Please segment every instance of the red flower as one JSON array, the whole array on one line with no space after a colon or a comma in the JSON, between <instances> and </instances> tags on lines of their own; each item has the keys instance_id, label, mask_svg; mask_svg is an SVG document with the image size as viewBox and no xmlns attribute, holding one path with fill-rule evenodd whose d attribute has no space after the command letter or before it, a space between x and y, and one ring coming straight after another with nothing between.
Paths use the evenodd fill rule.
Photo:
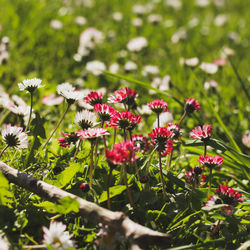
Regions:
<instances>
[{"instance_id":1,"label":"red flower","mask_svg":"<svg viewBox=\"0 0 250 250\"><path fill-rule=\"evenodd\" d=\"M135 91L130 89L127 87L123 88L122 88L114 92L114 95L109 97L108 100L109 103L123 103L133 108L136 104L135 102L138 95Z\"/></svg>"},{"instance_id":2,"label":"red flower","mask_svg":"<svg viewBox=\"0 0 250 250\"><path fill-rule=\"evenodd\" d=\"M181 135L181 133L180 128L178 124L168 124L167 128L172 134L171 138L172 140L176 140L180 139Z\"/></svg>"},{"instance_id":3,"label":"red flower","mask_svg":"<svg viewBox=\"0 0 250 250\"><path fill-rule=\"evenodd\" d=\"M136 157L135 153L137 149L132 141L124 141L121 143L114 144L114 149L110 151L107 148L106 151L106 158L108 162L114 165L121 165L129 162L133 162L135 161L137 157Z\"/></svg>"},{"instance_id":4,"label":"red flower","mask_svg":"<svg viewBox=\"0 0 250 250\"><path fill-rule=\"evenodd\" d=\"M198 161L201 164L207 167L212 168L220 166L223 162L223 158L217 155L215 156L210 156L206 155L205 157L201 156L200 157Z\"/></svg>"},{"instance_id":5,"label":"red flower","mask_svg":"<svg viewBox=\"0 0 250 250\"><path fill-rule=\"evenodd\" d=\"M190 99L186 100L185 108L184 108L187 114L190 114L200 109L200 106L197 100L193 98L188 98Z\"/></svg>"},{"instance_id":6,"label":"red flower","mask_svg":"<svg viewBox=\"0 0 250 250\"><path fill-rule=\"evenodd\" d=\"M111 106L106 104L96 104L94 107L94 111L97 112L98 116L99 116L100 120L104 121L102 122L109 121L111 117L111 116L116 114L117 112L117 110Z\"/></svg>"},{"instance_id":7,"label":"red flower","mask_svg":"<svg viewBox=\"0 0 250 250\"><path fill-rule=\"evenodd\" d=\"M83 130L79 130L77 133L77 134L80 138L81 139L94 139L101 136L108 135L109 135L109 133L106 129L102 128L90 128Z\"/></svg>"},{"instance_id":8,"label":"red flower","mask_svg":"<svg viewBox=\"0 0 250 250\"><path fill-rule=\"evenodd\" d=\"M88 103L93 106L96 104L102 104L102 100L103 94L101 93L95 92L97 91L93 91L91 92L85 97L84 98L85 102Z\"/></svg>"},{"instance_id":9,"label":"red flower","mask_svg":"<svg viewBox=\"0 0 250 250\"><path fill-rule=\"evenodd\" d=\"M212 130L212 126L210 125L203 125L202 129L200 126L195 127L190 134L190 137L197 139L199 139L206 142L211 136Z\"/></svg>"},{"instance_id":10,"label":"red flower","mask_svg":"<svg viewBox=\"0 0 250 250\"><path fill-rule=\"evenodd\" d=\"M144 136L135 134L134 136L133 134L132 141L133 141L135 146L139 148L139 150L143 153L141 154L145 154L145 152L149 150L149 144L147 138Z\"/></svg>"},{"instance_id":11,"label":"red flower","mask_svg":"<svg viewBox=\"0 0 250 250\"><path fill-rule=\"evenodd\" d=\"M168 112L168 104L162 100L156 99L150 103L147 104L150 109L157 114L159 114L163 112Z\"/></svg>"},{"instance_id":12,"label":"red flower","mask_svg":"<svg viewBox=\"0 0 250 250\"><path fill-rule=\"evenodd\" d=\"M129 125L128 130L132 130L141 122L142 118L141 116L137 115L132 115L130 121L130 127Z\"/></svg>"},{"instance_id":13,"label":"red flower","mask_svg":"<svg viewBox=\"0 0 250 250\"><path fill-rule=\"evenodd\" d=\"M229 215L230 214L233 212L235 205L236 207L238 203L242 202L241 195L242 197L242 194L238 192L231 187L229 189L229 186L223 184L219 186L219 189L216 189L216 195L210 197L209 199L210 200L206 202L206 206L213 206L217 204L226 204L226 206L222 207L221 210L225 213Z\"/></svg>"},{"instance_id":14,"label":"red flower","mask_svg":"<svg viewBox=\"0 0 250 250\"><path fill-rule=\"evenodd\" d=\"M155 128L149 135L152 139L151 143L153 144L151 145L156 145L157 149L163 156L171 152L173 148L173 144L169 139L172 137L173 133L165 127L161 127L159 128Z\"/></svg>"},{"instance_id":15,"label":"red flower","mask_svg":"<svg viewBox=\"0 0 250 250\"><path fill-rule=\"evenodd\" d=\"M121 113L117 112L116 114L112 115L112 117L110 119L110 125L117 129L128 129L132 123L132 119L133 115L131 112L127 111L122 111Z\"/></svg>"},{"instance_id":16,"label":"red flower","mask_svg":"<svg viewBox=\"0 0 250 250\"><path fill-rule=\"evenodd\" d=\"M71 143L74 144L78 141L79 137L78 137L77 133L73 132L69 133L66 133L62 132L63 137L60 137L56 139L59 141L60 146L64 147L68 147L69 148Z\"/></svg>"}]
</instances>

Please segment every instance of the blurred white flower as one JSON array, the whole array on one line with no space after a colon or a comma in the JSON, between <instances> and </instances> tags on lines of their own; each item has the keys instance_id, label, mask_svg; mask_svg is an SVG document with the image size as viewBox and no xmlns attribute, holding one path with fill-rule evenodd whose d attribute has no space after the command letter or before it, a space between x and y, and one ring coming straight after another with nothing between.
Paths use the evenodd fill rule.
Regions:
<instances>
[{"instance_id":1,"label":"blurred white flower","mask_svg":"<svg viewBox=\"0 0 250 250\"><path fill-rule=\"evenodd\" d=\"M250 148L250 133L245 133L247 134L244 134L242 138L242 142L246 147Z\"/></svg>"},{"instance_id":2,"label":"blurred white flower","mask_svg":"<svg viewBox=\"0 0 250 250\"><path fill-rule=\"evenodd\" d=\"M139 115L151 115L152 114L152 110L147 106L149 105L142 105L142 106L137 108L139 113L141 114Z\"/></svg>"},{"instance_id":3,"label":"blurred white flower","mask_svg":"<svg viewBox=\"0 0 250 250\"><path fill-rule=\"evenodd\" d=\"M223 7L225 4L225 0L213 0L213 4L214 3L216 7Z\"/></svg>"},{"instance_id":4,"label":"blurred white flower","mask_svg":"<svg viewBox=\"0 0 250 250\"><path fill-rule=\"evenodd\" d=\"M81 55L77 53L77 54L74 55L73 58L76 62L80 62L82 59L82 55ZM86 49L86 53L89 53L88 49L87 51ZM84 54L83 52L82 54Z\"/></svg>"},{"instance_id":5,"label":"blurred white flower","mask_svg":"<svg viewBox=\"0 0 250 250\"><path fill-rule=\"evenodd\" d=\"M75 22L79 25L81 26L86 24L87 22L86 18L82 16L78 16L75 18Z\"/></svg>"},{"instance_id":6,"label":"blurred white flower","mask_svg":"<svg viewBox=\"0 0 250 250\"><path fill-rule=\"evenodd\" d=\"M155 77L151 83L151 86L154 88L158 89L160 85L162 80L160 79L162 78L156 77ZM156 94L156 91L152 90L151 88L149 91L149 94L154 95L152 94Z\"/></svg>"},{"instance_id":7,"label":"blurred white flower","mask_svg":"<svg viewBox=\"0 0 250 250\"><path fill-rule=\"evenodd\" d=\"M0 236L0 249L3 250L9 250L9 243L5 237Z\"/></svg>"},{"instance_id":8,"label":"blurred white flower","mask_svg":"<svg viewBox=\"0 0 250 250\"><path fill-rule=\"evenodd\" d=\"M153 14L149 15L147 19L148 21L149 22L154 24L158 24L158 23L162 22L163 19L161 15L157 14Z\"/></svg>"},{"instance_id":9,"label":"blurred white flower","mask_svg":"<svg viewBox=\"0 0 250 250\"><path fill-rule=\"evenodd\" d=\"M121 21L123 18L123 14L120 12L114 12L112 16L115 21Z\"/></svg>"},{"instance_id":10,"label":"blurred white flower","mask_svg":"<svg viewBox=\"0 0 250 250\"><path fill-rule=\"evenodd\" d=\"M127 50L122 50L118 52L117 55L119 58L123 58L127 57L128 53Z\"/></svg>"},{"instance_id":11,"label":"blurred white flower","mask_svg":"<svg viewBox=\"0 0 250 250\"><path fill-rule=\"evenodd\" d=\"M172 35L171 40L173 43L177 43L181 40L183 40L187 38L187 33L185 29L181 28L182 29L177 30L177 32L176 32Z\"/></svg>"},{"instance_id":12,"label":"blurred white flower","mask_svg":"<svg viewBox=\"0 0 250 250\"><path fill-rule=\"evenodd\" d=\"M200 65L200 69L208 74L215 74L217 72L218 68L218 66L212 63L201 62L203 63Z\"/></svg>"},{"instance_id":13,"label":"blurred white flower","mask_svg":"<svg viewBox=\"0 0 250 250\"><path fill-rule=\"evenodd\" d=\"M148 42L146 38L144 37L136 37L129 41L129 43L127 45L127 49L130 51L134 51L138 52L142 50L144 48L148 46Z\"/></svg>"},{"instance_id":14,"label":"blurred white flower","mask_svg":"<svg viewBox=\"0 0 250 250\"><path fill-rule=\"evenodd\" d=\"M193 28L196 27L199 23L200 22L199 18L195 17L193 17L188 23L189 28Z\"/></svg>"},{"instance_id":15,"label":"blurred white flower","mask_svg":"<svg viewBox=\"0 0 250 250\"><path fill-rule=\"evenodd\" d=\"M199 61L200 60L196 57L192 57L194 58L190 58L184 59L186 58L180 58L180 64L183 65L191 67L194 67L198 65Z\"/></svg>"},{"instance_id":16,"label":"blurred white flower","mask_svg":"<svg viewBox=\"0 0 250 250\"><path fill-rule=\"evenodd\" d=\"M112 73L117 74L119 70L119 66L120 67L118 63L114 63L109 66L109 71Z\"/></svg>"},{"instance_id":17,"label":"blurred white flower","mask_svg":"<svg viewBox=\"0 0 250 250\"><path fill-rule=\"evenodd\" d=\"M216 89L218 85L218 83L214 80L208 80L210 81L206 81L204 84L204 88L206 91L210 89L211 88L212 88Z\"/></svg>"},{"instance_id":18,"label":"blurred white flower","mask_svg":"<svg viewBox=\"0 0 250 250\"><path fill-rule=\"evenodd\" d=\"M159 74L159 70L158 66L152 65L147 65L143 67L142 71L142 75L146 77L147 76L157 75Z\"/></svg>"},{"instance_id":19,"label":"blurred white flower","mask_svg":"<svg viewBox=\"0 0 250 250\"><path fill-rule=\"evenodd\" d=\"M44 237L43 242L44 244L49 245L54 249L52 250L67 250L74 247L74 241L71 239L73 235L70 235L69 232L65 231L66 229L66 225L65 225L60 222L52 222L51 221L49 229L43 226L42 228L44 233Z\"/></svg>"},{"instance_id":20,"label":"blurred white flower","mask_svg":"<svg viewBox=\"0 0 250 250\"><path fill-rule=\"evenodd\" d=\"M235 55L235 51L232 49L227 47L223 47L221 51L221 57L224 58L230 57L234 55Z\"/></svg>"},{"instance_id":21,"label":"blurred white flower","mask_svg":"<svg viewBox=\"0 0 250 250\"><path fill-rule=\"evenodd\" d=\"M182 8L182 2L179 0L166 0L165 3L167 4L165 5L174 9L178 10Z\"/></svg>"},{"instance_id":22,"label":"blurred white flower","mask_svg":"<svg viewBox=\"0 0 250 250\"><path fill-rule=\"evenodd\" d=\"M127 61L124 66L125 71L127 71L128 72L137 70L137 64L131 61Z\"/></svg>"},{"instance_id":23,"label":"blurred white flower","mask_svg":"<svg viewBox=\"0 0 250 250\"><path fill-rule=\"evenodd\" d=\"M172 123L173 121L173 117L172 113L168 112L164 112L159 115L160 123L160 127L164 127L165 126L169 123ZM157 124L157 120L158 120L157 118L153 124L153 126L155 129L158 125Z\"/></svg>"},{"instance_id":24,"label":"blurred white flower","mask_svg":"<svg viewBox=\"0 0 250 250\"><path fill-rule=\"evenodd\" d=\"M200 7L205 7L209 5L210 4L210 0L196 0L195 4Z\"/></svg>"},{"instance_id":25,"label":"blurred white flower","mask_svg":"<svg viewBox=\"0 0 250 250\"><path fill-rule=\"evenodd\" d=\"M46 105L51 106L58 105L62 103L64 99L62 96L58 97L55 97L57 96L53 93L47 96L44 96L42 99L42 103Z\"/></svg>"},{"instance_id":26,"label":"blurred white flower","mask_svg":"<svg viewBox=\"0 0 250 250\"><path fill-rule=\"evenodd\" d=\"M103 72L101 71L106 70L106 67L104 63L100 61L96 60L92 61L91 61L86 64L86 70L92 73L97 76L102 74Z\"/></svg>"},{"instance_id":27,"label":"blurred white flower","mask_svg":"<svg viewBox=\"0 0 250 250\"><path fill-rule=\"evenodd\" d=\"M5 107L3 108L9 109L9 108L14 106L14 104L11 100L9 96L5 91L4 93L4 89L0 86L0 106Z\"/></svg>"},{"instance_id":28,"label":"blurred white flower","mask_svg":"<svg viewBox=\"0 0 250 250\"><path fill-rule=\"evenodd\" d=\"M224 14L220 14L219 16L218 14L214 20L214 25L216 26L220 26L218 27L225 25L228 20L227 16Z\"/></svg>"},{"instance_id":29,"label":"blurred white flower","mask_svg":"<svg viewBox=\"0 0 250 250\"><path fill-rule=\"evenodd\" d=\"M51 20L50 24L51 28L55 29L56 30L60 30L63 26L62 22L58 20Z\"/></svg>"},{"instance_id":30,"label":"blurred white flower","mask_svg":"<svg viewBox=\"0 0 250 250\"><path fill-rule=\"evenodd\" d=\"M65 82L67 83L63 83L57 86L57 93L67 99L67 101L69 104L73 104L74 102L79 100L83 98L84 97L81 91L75 90L75 86L74 88L70 83Z\"/></svg>"},{"instance_id":31,"label":"blurred white flower","mask_svg":"<svg viewBox=\"0 0 250 250\"><path fill-rule=\"evenodd\" d=\"M146 13L147 11L144 5L134 5L132 10L133 12L134 13L138 15L142 15Z\"/></svg>"},{"instance_id":32,"label":"blurred white flower","mask_svg":"<svg viewBox=\"0 0 250 250\"><path fill-rule=\"evenodd\" d=\"M168 75L165 75L162 79L160 84L159 86L159 90L164 91L168 91L170 87L171 79L172 78Z\"/></svg>"},{"instance_id":33,"label":"blurred white flower","mask_svg":"<svg viewBox=\"0 0 250 250\"><path fill-rule=\"evenodd\" d=\"M142 19L137 17L138 18L133 18L131 22L133 26L138 27L142 26L143 24L143 20Z\"/></svg>"},{"instance_id":34,"label":"blurred white flower","mask_svg":"<svg viewBox=\"0 0 250 250\"><path fill-rule=\"evenodd\" d=\"M227 34L229 35L227 35L230 40L237 44L239 44L241 42L241 38L239 34L236 32L232 31Z\"/></svg>"}]
</instances>

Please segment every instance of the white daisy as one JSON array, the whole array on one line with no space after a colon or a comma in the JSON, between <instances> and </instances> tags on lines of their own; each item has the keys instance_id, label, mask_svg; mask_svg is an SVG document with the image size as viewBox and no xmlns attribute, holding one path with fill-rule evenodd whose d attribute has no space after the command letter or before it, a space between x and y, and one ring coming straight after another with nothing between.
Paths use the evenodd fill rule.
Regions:
<instances>
[{"instance_id":1,"label":"white daisy","mask_svg":"<svg viewBox=\"0 0 250 250\"><path fill-rule=\"evenodd\" d=\"M152 14L150 15L149 15L147 19L148 19L148 22L153 24L157 24L161 22L162 22L162 16L158 14Z\"/></svg>"},{"instance_id":2,"label":"white daisy","mask_svg":"<svg viewBox=\"0 0 250 250\"><path fill-rule=\"evenodd\" d=\"M130 51L134 51L138 52L142 50L144 48L148 46L148 42L146 38L144 37L136 37L129 41L129 43L127 45L127 49Z\"/></svg>"},{"instance_id":3,"label":"white daisy","mask_svg":"<svg viewBox=\"0 0 250 250\"><path fill-rule=\"evenodd\" d=\"M186 58L180 58L180 63L181 65L185 65L190 67L194 67L198 65L199 61L200 60L196 57L192 57L194 58L190 58L184 59Z\"/></svg>"},{"instance_id":4,"label":"white daisy","mask_svg":"<svg viewBox=\"0 0 250 250\"><path fill-rule=\"evenodd\" d=\"M82 92L80 91L75 90L75 86L74 88L70 83L63 83L57 86L57 92L60 96L61 95L66 98L68 103L71 104L75 103L74 102L79 100L83 98L84 96Z\"/></svg>"},{"instance_id":5,"label":"white daisy","mask_svg":"<svg viewBox=\"0 0 250 250\"><path fill-rule=\"evenodd\" d=\"M2 129L2 136L3 140L9 147L22 148L28 148L29 143L28 139L28 135L26 133L22 132L23 128L15 126L12 126L9 124Z\"/></svg>"},{"instance_id":6,"label":"white daisy","mask_svg":"<svg viewBox=\"0 0 250 250\"><path fill-rule=\"evenodd\" d=\"M86 129L94 126L95 124L96 126L97 115L94 113L90 111L86 110L82 110L82 111L76 113L75 118L75 123L77 123L82 129Z\"/></svg>"},{"instance_id":7,"label":"white daisy","mask_svg":"<svg viewBox=\"0 0 250 250\"><path fill-rule=\"evenodd\" d=\"M147 76L158 75L159 73L159 68L157 66L153 65L148 65L144 66L144 67L142 71L142 75L146 77Z\"/></svg>"},{"instance_id":8,"label":"white daisy","mask_svg":"<svg viewBox=\"0 0 250 250\"><path fill-rule=\"evenodd\" d=\"M109 71L112 73L117 74L119 70L119 64L118 63L114 63L109 66Z\"/></svg>"},{"instance_id":9,"label":"white daisy","mask_svg":"<svg viewBox=\"0 0 250 250\"><path fill-rule=\"evenodd\" d=\"M0 249L3 250L9 250L9 244L5 237L0 236Z\"/></svg>"},{"instance_id":10,"label":"white daisy","mask_svg":"<svg viewBox=\"0 0 250 250\"><path fill-rule=\"evenodd\" d=\"M120 12L114 12L112 16L115 21L121 21L123 18L123 14Z\"/></svg>"},{"instance_id":11,"label":"white daisy","mask_svg":"<svg viewBox=\"0 0 250 250\"><path fill-rule=\"evenodd\" d=\"M50 25L50 27L54 29L55 30L60 30L63 26L62 22L59 20L51 20Z\"/></svg>"},{"instance_id":12,"label":"white daisy","mask_svg":"<svg viewBox=\"0 0 250 250\"><path fill-rule=\"evenodd\" d=\"M44 236L43 243L50 246L55 250L67 250L74 247L74 241L71 239L72 237L73 236L68 233L70 232L65 231L67 226L60 222L51 222L50 225L49 229L45 227L42 228L44 233Z\"/></svg>"},{"instance_id":13,"label":"white daisy","mask_svg":"<svg viewBox=\"0 0 250 250\"><path fill-rule=\"evenodd\" d=\"M26 90L31 93L38 88L40 88L44 86L42 85L41 84L42 80L37 78L32 78L34 79L27 79L22 81L24 82L18 83L19 88L21 91Z\"/></svg>"},{"instance_id":14,"label":"white daisy","mask_svg":"<svg viewBox=\"0 0 250 250\"><path fill-rule=\"evenodd\" d=\"M142 26L143 24L143 20L140 18L133 18L131 22L133 26L138 27Z\"/></svg>"},{"instance_id":15,"label":"white daisy","mask_svg":"<svg viewBox=\"0 0 250 250\"><path fill-rule=\"evenodd\" d=\"M86 70L92 73L97 76L102 74L102 71L106 70L106 67L104 63L100 61L96 60L92 61L91 61L86 64Z\"/></svg>"},{"instance_id":16,"label":"white daisy","mask_svg":"<svg viewBox=\"0 0 250 250\"><path fill-rule=\"evenodd\" d=\"M127 61L125 65L124 66L125 71L129 71L128 72L137 70L137 64L131 61Z\"/></svg>"},{"instance_id":17,"label":"white daisy","mask_svg":"<svg viewBox=\"0 0 250 250\"><path fill-rule=\"evenodd\" d=\"M217 72L218 68L218 66L212 63L201 62L203 63L200 65L200 69L208 74L215 74Z\"/></svg>"},{"instance_id":18,"label":"white daisy","mask_svg":"<svg viewBox=\"0 0 250 250\"><path fill-rule=\"evenodd\" d=\"M87 21L85 17L81 16L77 16L75 19L75 22L79 25L81 26L86 24Z\"/></svg>"},{"instance_id":19,"label":"white daisy","mask_svg":"<svg viewBox=\"0 0 250 250\"><path fill-rule=\"evenodd\" d=\"M159 115L160 123L160 127L162 127L166 126L166 124L174 122L173 121L173 117L172 113L168 112L164 112ZM157 124L158 120L157 122L157 119L156 119L153 125L154 128L157 128L158 125Z\"/></svg>"}]
</instances>

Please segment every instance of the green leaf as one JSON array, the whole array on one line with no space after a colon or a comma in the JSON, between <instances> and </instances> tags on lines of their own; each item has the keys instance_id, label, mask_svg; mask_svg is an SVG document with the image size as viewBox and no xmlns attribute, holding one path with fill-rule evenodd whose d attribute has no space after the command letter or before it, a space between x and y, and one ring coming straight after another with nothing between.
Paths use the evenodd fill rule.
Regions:
<instances>
[{"instance_id":1,"label":"green leaf","mask_svg":"<svg viewBox=\"0 0 250 250\"><path fill-rule=\"evenodd\" d=\"M35 206L41 207L45 208L48 212L53 213L67 214L71 212L75 212L75 213L79 212L79 202L75 199L68 196L66 197L65 197L59 201L59 204L55 204L51 202L47 201L42 202L38 204L35 204Z\"/></svg>"},{"instance_id":2,"label":"green leaf","mask_svg":"<svg viewBox=\"0 0 250 250\"><path fill-rule=\"evenodd\" d=\"M0 205L6 205L11 202L11 201L13 197L13 193L9 191L9 185L8 180L4 177L2 173L0 171Z\"/></svg>"},{"instance_id":3,"label":"green leaf","mask_svg":"<svg viewBox=\"0 0 250 250\"><path fill-rule=\"evenodd\" d=\"M219 208L227 206L224 204L219 204L217 205L211 206L207 207L207 206L202 207L202 210L206 211L210 211L214 209L218 209Z\"/></svg>"},{"instance_id":4,"label":"green leaf","mask_svg":"<svg viewBox=\"0 0 250 250\"><path fill-rule=\"evenodd\" d=\"M126 191L126 186L124 185L118 185L111 187L109 190L110 194L110 198L112 198L116 196L121 194L125 189ZM98 202L101 203L107 200L107 191L104 191L99 198Z\"/></svg>"}]
</instances>

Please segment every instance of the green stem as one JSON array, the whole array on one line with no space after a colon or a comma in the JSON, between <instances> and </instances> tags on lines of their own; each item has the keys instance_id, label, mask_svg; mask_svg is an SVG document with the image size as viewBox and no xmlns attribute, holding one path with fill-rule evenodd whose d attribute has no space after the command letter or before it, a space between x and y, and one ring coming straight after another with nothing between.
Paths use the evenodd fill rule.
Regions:
<instances>
[{"instance_id":1,"label":"green stem","mask_svg":"<svg viewBox=\"0 0 250 250\"><path fill-rule=\"evenodd\" d=\"M63 115L55 127L52 131L50 135L44 144L42 148L42 150L45 149L46 145L47 145L54 134L58 128L61 124L65 117L67 112L68 112L69 109L71 104L68 104L68 105L64 113L63 114Z\"/></svg>"},{"instance_id":2,"label":"green stem","mask_svg":"<svg viewBox=\"0 0 250 250\"><path fill-rule=\"evenodd\" d=\"M126 141L127 138L126 133L126 129L124 127L123 131L124 135L124 140Z\"/></svg>"},{"instance_id":3,"label":"green stem","mask_svg":"<svg viewBox=\"0 0 250 250\"><path fill-rule=\"evenodd\" d=\"M160 125L160 116L157 112L157 126L159 129Z\"/></svg>"},{"instance_id":4,"label":"green stem","mask_svg":"<svg viewBox=\"0 0 250 250\"><path fill-rule=\"evenodd\" d=\"M8 110L6 110L4 114L2 116L0 121L0 125L2 125L2 124L10 113L12 112Z\"/></svg>"},{"instance_id":5,"label":"green stem","mask_svg":"<svg viewBox=\"0 0 250 250\"><path fill-rule=\"evenodd\" d=\"M27 131L28 131L30 125L32 113L33 101L33 94L34 93L30 92L30 100L31 98L30 103L30 108L29 119L26 127L24 132Z\"/></svg>"},{"instance_id":6,"label":"green stem","mask_svg":"<svg viewBox=\"0 0 250 250\"><path fill-rule=\"evenodd\" d=\"M124 179L126 186L129 199L131 206L134 207L134 203L132 197L128 184L127 178L127 174L126 165L124 165Z\"/></svg>"},{"instance_id":7,"label":"green stem","mask_svg":"<svg viewBox=\"0 0 250 250\"><path fill-rule=\"evenodd\" d=\"M93 156L94 146L94 142L91 142L91 150L90 159L90 163L89 178L89 185L91 189L92 186L92 181L93 167Z\"/></svg>"},{"instance_id":8,"label":"green stem","mask_svg":"<svg viewBox=\"0 0 250 250\"><path fill-rule=\"evenodd\" d=\"M210 173L209 178L209 187L208 194L208 198L210 198L211 194L211 190L212 176L212 167L209 168Z\"/></svg>"},{"instance_id":9,"label":"green stem","mask_svg":"<svg viewBox=\"0 0 250 250\"><path fill-rule=\"evenodd\" d=\"M109 174L107 180L107 203L108 209L111 209L110 196L109 190L111 178L113 169L111 168L110 167Z\"/></svg>"},{"instance_id":10,"label":"green stem","mask_svg":"<svg viewBox=\"0 0 250 250\"><path fill-rule=\"evenodd\" d=\"M1 158L3 154L9 146L10 145L6 145L3 149L0 154L0 158Z\"/></svg>"},{"instance_id":11,"label":"green stem","mask_svg":"<svg viewBox=\"0 0 250 250\"><path fill-rule=\"evenodd\" d=\"M95 161L94 168L96 168L98 160L97 154L99 142L99 138L96 138L96 142L95 151Z\"/></svg>"},{"instance_id":12,"label":"green stem","mask_svg":"<svg viewBox=\"0 0 250 250\"><path fill-rule=\"evenodd\" d=\"M165 180L164 182L162 167L161 152L159 152L159 163L160 173L162 185L163 193L164 198L166 195Z\"/></svg>"},{"instance_id":13,"label":"green stem","mask_svg":"<svg viewBox=\"0 0 250 250\"><path fill-rule=\"evenodd\" d=\"M184 112L178 123L178 125L179 127L186 116L186 111L184 111Z\"/></svg>"},{"instance_id":14,"label":"green stem","mask_svg":"<svg viewBox=\"0 0 250 250\"><path fill-rule=\"evenodd\" d=\"M116 141L116 128L114 128L114 133L113 142L112 149L114 149L114 145Z\"/></svg>"},{"instance_id":15,"label":"green stem","mask_svg":"<svg viewBox=\"0 0 250 250\"><path fill-rule=\"evenodd\" d=\"M74 162L77 155L79 151L80 147L82 143L82 140L78 141L78 142L75 153L74 154L72 162L73 161Z\"/></svg>"},{"instance_id":16,"label":"green stem","mask_svg":"<svg viewBox=\"0 0 250 250\"><path fill-rule=\"evenodd\" d=\"M207 150L207 145L208 144L204 143L204 158L206 156Z\"/></svg>"}]
</instances>

